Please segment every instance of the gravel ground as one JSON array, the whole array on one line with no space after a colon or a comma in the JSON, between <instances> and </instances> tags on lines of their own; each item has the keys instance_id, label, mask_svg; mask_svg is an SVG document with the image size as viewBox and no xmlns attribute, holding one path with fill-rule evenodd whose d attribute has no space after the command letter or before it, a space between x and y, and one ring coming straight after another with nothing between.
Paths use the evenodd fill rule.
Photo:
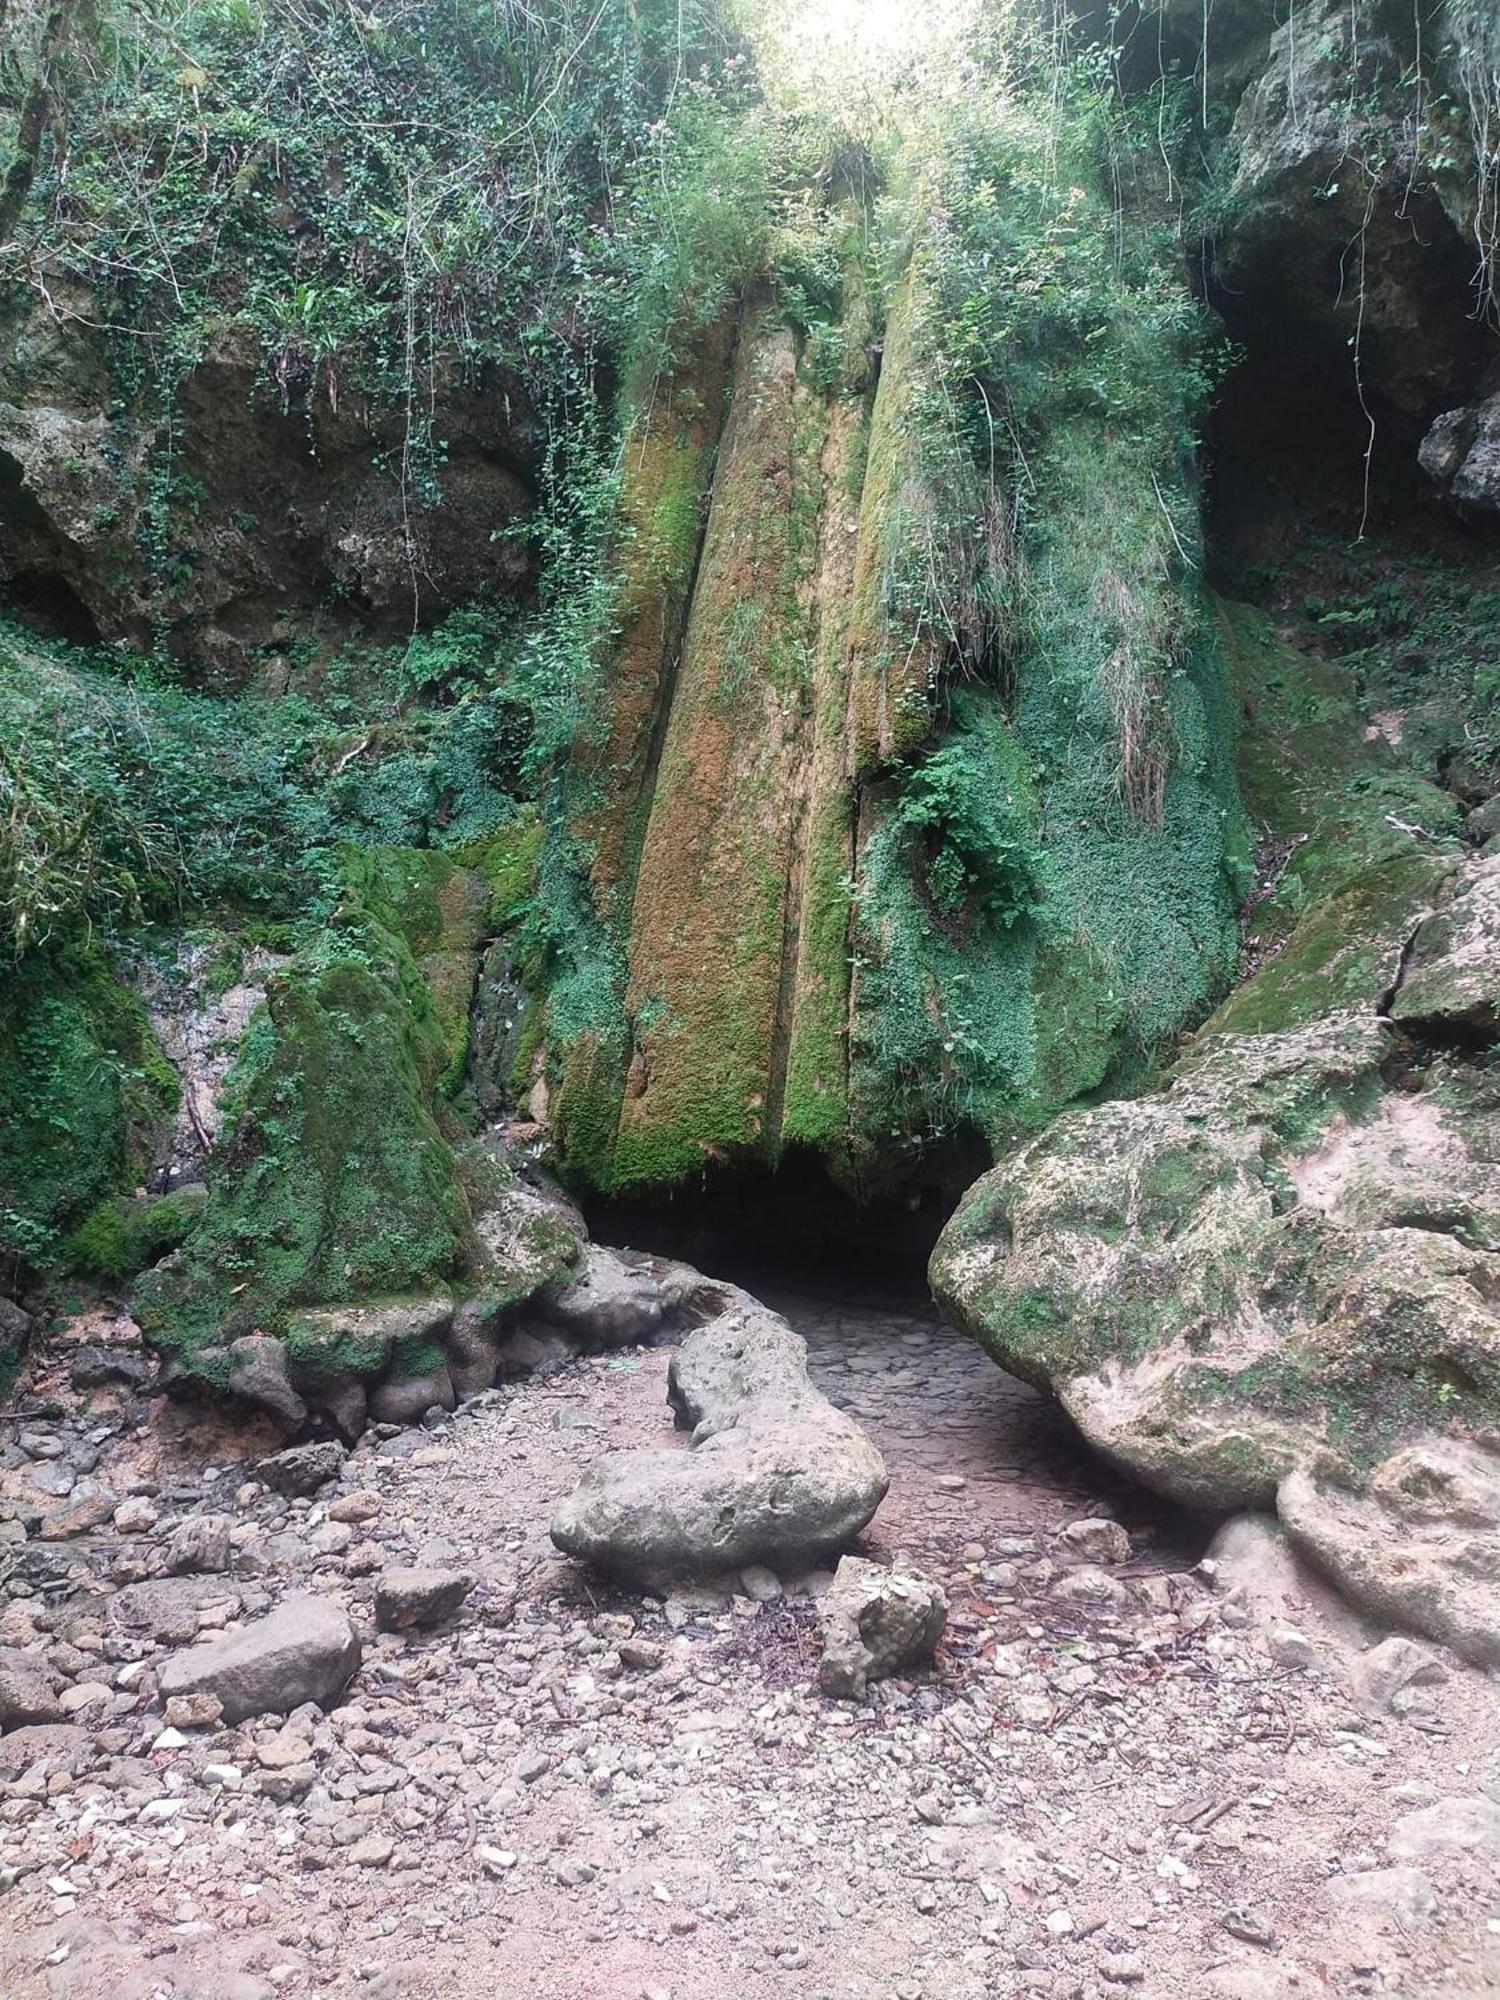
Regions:
<instances>
[{"instance_id":1,"label":"gravel ground","mask_svg":"<svg viewBox=\"0 0 1500 2000\"><path fill-rule=\"evenodd\" d=\"M312 1500L282 1500L253 1477L270 1437L112 1386L81 1394L66 1386L79 1340L129 1356L130 1323L98 1314L57 1336L37 1360L0 1455L0 1553L11 1565L0 1645L30 1647L66 1682L67 1723L0 1737L0 1991L7 2000L259 2000L306 1993L430 2000L984 2000L1018 1994L1192 2000L1500 1993L1500 1709L1492 1682L1455 1666L1399 1715L1358 1706L1331 1637L1297 1666L1195 1571L1206 1533L1131 1493L1080 1450L1055 1412L914 1305L774 1297L809 1340L819 1383L877 1437L894 1481L862 1552L907 1555L948 1589L953 1616L933 1675L879 1685L858 1708L816 1693L818 1575L778 1586L751 1571L742 1590L641 1600L582 1576L546 1542L549 1508L598 1449L666 1436L664 1349L596 1357L505 1388L427 1429L367 1438ZM364 1663L339 1707L240 1725L165 1728L155 1670L188 1637L269 1608L291 1589L321 1591L348 1606L365 1640ZM381 1568L415 1560L471 1570L476 1587L449 1626L413 1636L374 1633L370 1605ZM191 1513L229 1515L235 1554L228 1574L162 1578L167 1542ZM1105 1572L1074 1557L1059 1530L1101 1514L1130 1530L1133 1559ZM1433 1896L1383 1874L1351 1905L1338 1882L1384 1868L1410 1849Z\"/></svg>"}]
</instances>

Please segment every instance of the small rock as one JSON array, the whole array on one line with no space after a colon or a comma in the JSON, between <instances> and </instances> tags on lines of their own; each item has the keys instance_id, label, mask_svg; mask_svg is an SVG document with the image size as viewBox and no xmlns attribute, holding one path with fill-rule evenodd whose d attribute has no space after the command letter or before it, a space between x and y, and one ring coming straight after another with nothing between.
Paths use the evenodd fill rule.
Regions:
<instances>
[{"instance_id":1,"label":"small rock","mask_svg":"<svg viewBox=\"0 0 1500 2000\"><path fill-rule=\"evenodd\" d=\"M1350 1670L1351 1683L1357 1699L1370 1711L1379 1712L1389 1709L1396 1697L1411 1687L1439 1685L1448 1679L1447 1669L1433 1652L1404 1637L1392 1636L1358 1658Z\"/></svg>"},{"instance_id":2,"label":"small rock","mask_svg":"<svg viewBox=\"0 0 1500 2000\"><path fill-rule=\"evenodd\" d=\"M833 1586L818 1606L824 1642L819 1681L824 1694L846 1699L861 1699L870 1680L886 1677L912 1665L929 1663L946 1627L948 1604L941 1587L913 1571L890 1569L857 1558L845 1557L839 1562Z\"/></svg>"},{"instance_id":3,"label":"small rock","mask_svg":"<svg viewBox=\"0 0 1500 2000\"><path fill-rule=\"evenodd\" d=\"M58 1723L64 1719L64 1712L57 1695L58 1679L35 1654L15 1648L0 1648L0 1728L7 1731L28 1725Z\"/></svg>"},{"instance_id":4,"label":"small rock","mask_svg":"<svg viewBox=\"0 0 1500 2000\"><path fill-rule=\"evenodd\" d=\"M618 1648L621 1663L628 1670L638 1672L654 1671L660 1667L665 1656L664 1648L658 1643L636 1638L621 1641Z\"/></svg>"},{"instance_id":5,"label":"small rock","mask_svg":"<svg viewBox=\"0 0 1500 2000\"><path fill-rule=\"evenodd\" d=\"M292 1596L269 1615L171 1656L160 1671L160 1687L164 1698L203 1692L219 1696L225 1721L233 1723L263 1712L285 1713L311 1700L326 1706L337 1698L361 1662L361 1644L347 1616L335 1602L313 1595Z\"/></svg>"},{"instance_id":6,"label":"small rock","mask_svg":"<svg viewBox=\"0 0 1500 2000\"><path fill-rule=\"evenodd\" d=\"M230 1517L216 1514L190 1515L174 1531L168 1546L165 1566L169 1574L216 1574L229 1570L232 1557L231 1535L233 1523Z\"/></svg>"},{"instance_id":7,"label":"small rock","mask_svg":"<svg viewBox=\"0 0 1500 2000\"><path fill-rule=\"evenodd\" d=\"M76 1351L70 1367L70 1383L78 1391L88 1391L99 1387L116 1385L139 1389L148 1387L153 1377L150 1361L141 1353L118 1347L85 1346Z\"/></svg>"},{"instance_id":8,"label":"small rock","mask_svg":"<svg viewBox=\"0 0 1500 2000\"><path fill-rule=\"evenodd\" d=\"M372 1834L357 1842L349 1849L349 1860L355 1865L366 1868L382 1868L388 1865L394 1853L394 1843L388 1836Z\"/></svg>"},{"instance_id":9,"label":"small rock","mask_svg":"<svg viewBox=\"0 0 1500 2000\"><path fill-rule=\"evenodd\" d=\"M385 1571L378 1580L375 1601L375 1616L378 1629L390 1631L427 1627L441 1623L455 1613L473 1587L473 1577L467 1573L418 1568L395 1568Z\"/></svg>"},{"instance_id":10,"label":"small rock","mask_svg":"<svg viewBox=\"0 0 1500 2000\"><path fill-rule=\"evenodd\" d=\"M1500 1858L1500 1804L1485 1796L1446 1798L1426 1808L1406 1814L1398 1821L1388 1843L1389 1852L1399 1862L1416 1862L1464 1852L1481 1852Z\"/></svg>"},{"instance_id":11,"label":"small rock","mask_svg":"<svg viewBox=\"0 0 1500 2000\"><path fill-rule=\"evenodd\" d=\"M338 1523L359 1524L367 1522L379 1516L382 1503L378 1494L368 1490L358 1490L340 1496L331 1503L328 1510L330 1519Z\"/></svg>"},{"instance_id":12,"label":"small rock","mask_svg":"<svg viewBox=\"0 0 1500 2000\"><path fill-rule=\"evenodd\" d=\"M1090 1564L1065 1572L1052 1585L1051 1594L1064 1602L1082 1607L1100 1614L1113 1614L1122 1611L1128 1602L1128 1594L1124 1585L1116 1578L1100 1567Z\"/></svg>"},{"instance_id":13,"label":"small rock","mask_svg":"<svg viewBox=\"0 0 1500 2000\"><path fill-rule=\"evenodd\" d=\"M48 1542L66 1540L95 1530L111 1519L117 1503L112 1493L94 1493L75 1500L68 1506L49 1514L39 1528L39 1539Z\"/></svg>"},{"instance_id":14,"label":"small rock","mask_svg":"<svg viewBox=\"0 0 1500 2000\"><path fill-rule=\"evenodd\" d=\"M75 1682L63 1690L58 1703L65 1715L70 1717L109 1703L113 1692L108 1685L97 1681Z\"/></svg>"},{"instance_id":15,"label":"small rock","mask_svg":"<svg viewBox=\"0 0 1500 2000\"><path fill-rule=\"evenodd\" d=\"M345 1454L344 1449L337 1441L325 1440L290 1448L262 1461L257 1469L258 1476L270 1489L288 1497L308 1497L339 1473Z\"/></svg>"},{"instance_id":16,"label":"small rock","mask_svg":"<svg viewBox=\"0 0 1500 2000\"><path fill-rule=\"evenodd\" d=\"M441 1364L433 1370L420 1376L382 1382L370 1392L369 1409L372 1420L383 1423L416 1424L433 1408L451 1412L456 1404L455 1392L446 1366Z\"/></svg>"},{"instance_id":17,"label":"small rock","mask_svg":"<svg viewBox=\"0 0 1500 2000\"><path fill-rule=\"evenodd\" d=\"M783 1587L780 1579L774 1572L762 1565L751 1565L740 1572L739 1582L745 1595L759 1603L770 1603L778 1600L783 1595Z\"/></svg>"},{"instance_id":18,"label":"small rock","mask_svg":"<svg viewBox=\"0 0 1500 2000\"><path fill-rule=\"evenodd\" d=\"M306 1736L294 1728L285 1728L276 1735L257 1744L255 1753L258 1764L266 1770L286 1770L308 1762L311 1754Z\"/></svg>"},{"instance_id":19,"label":"small rock","mask_svg":"<svg viewBox=\"0 0 1500 2000\"><path fill-rule=\"evenodd\" d=\"M1100 1517L1092 1517L1070 1523L1063 1531L1063 1539L1070 1549L1091 1563L1122 1563L1131 1559L1132 1547L1128 1534L1118 1522Z\"/></svg>"},{"instance_id":20,"label":"small rock","mask_svg":"<svg viewBox=\"0 0 1500 2000\"><path fill-rule=\"evenodd\" d=\"M1132 1984L1142 1982L1145 1977L1145 1961L1141 1953L1129 1951L1103 1953L1099 1962L1099 1970L1103 1979L1113 1984Z\"/></svg>"},{"instance_id":21,"label":"small rock","mask_svg":"<svg viewBox=\"0 0 1500 2000\"><path fill-rule=\"evenodd\" d=\"M160 1518L158 1511L152 1500L145 1496L133 1496L122 1501L114 1510L113 1523L119 1533L131 1535L148 1533L157 1526Z\"/></svg>"},{"instance_id":22,"label":"small rock","mask_svg":"<svg viewBox=\"0 0 1500 2000\"><path fill-rule=\"evenodd\" d=\"M1266 1645L1274 1662L1285 1669L1300 1671L1313 1666L1317 1660L1317 1649L1309 1637L1298 1627L1283 1621L1275 1621L1268 1626L1265 1635Z\"/></svg>"},{"instance_id":23,"label":"small rock","mask_svg":"<svg viewBox=\"0 0 1500 2000\"><path fill-rule=\"evenodd\" d=\"M1328 1884L1329 1894L1343 1904L1367 1906L1408 1926L1418 1927L1431 1921L1438 1908L1436 1893L1430 1880L1417 1869L1407 1866L1396 1866L1335 1876Z\"/></svg>"},{"instance_id":24,"label":"small rock","mask_svg":"<svg viewBox=\"0 0 1500 2000\"><path fill-rule=\"evenodd\" d=\"M222 1719L223 1705L217 1696L206 1691L171 1697L164 1705L164 1720L169 1727L180 1729L194 1729L215 1727Z\"/></svg>"},{"instance_id":25,"label":"small rock","mask_svg":"<svg viewBox=\"0 0 1500 2000\"><path fill-rule=\"evenodd\" d=\"M1256 1908L1236 1907L1224 1911L1220 1918L1221 1927L1235 1938L1263 1947L1268 1947L1275 1942L1275 1932L1269 1918Z\"/></svg>"}]
</instances>

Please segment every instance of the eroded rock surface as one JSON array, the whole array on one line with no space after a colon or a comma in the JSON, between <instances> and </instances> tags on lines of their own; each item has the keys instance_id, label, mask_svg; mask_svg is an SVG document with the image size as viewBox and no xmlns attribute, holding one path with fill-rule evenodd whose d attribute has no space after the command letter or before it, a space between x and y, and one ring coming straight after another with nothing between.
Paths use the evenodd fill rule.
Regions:
<instances>
[{"instance_id":1,"label":"eroded rock surface","mask_svg":"<svg viewBox=\"0 0 1500 2000\"><path fill-rule=\"evenodd\" d=\"M947 1624L948 1606L944 1591L931 1580L901 1566L888 1568L847 1555L839 1563L832 1586L819 1605L824 1643L818 1678L823 1692L839 1698L861 1699L871 1681L930 1663Z\"/></svg>"},{"instance_id":2,"label":"eroded rock surface","mask_svg":"<svg viewBox=\"0 0 1500 2000\"><path fill-rule=\"evenodd\" d=\"M1365 1610L1440 1639L1480 1661L1499 1659L1500 1488L1492 1435L1500 1416L1500 1322L1492 1274L1500 1227L1500 1079L1482 1051L1493 1035L1500 920L1495 861L1478 859L1440 882L1432 905L1414 904L1392 998L1321 1014L1276 1032L1203 1034L1159 1092L1068 1115L978 1182L943 1235L931 1266L938 1299L1005 1367L1054 1392L1091 1442L1158 1491L1197 1506L1277 1508L1299 1545ZM1254 1019L1253 983L1226 1013ZM1286 983L1275 960L1260 977Z\"/></svg>"},{"instance_id":3,"label":"eroded rock surface","mask_svg":"<svg viewBox=\"0 0 1500 2000\"><path fill-rule=\"evenodd\" d=\"M163 1664L159 1684L164 1698L204 1693L218 1697L224 1718L231 1723L266 1712L287 1713L307 1702L332 1703L359 1667L362 1647L350 1619L337 1603L317 1595L303 1594L288 1597L270 1615L186 1649Z\"/></svg>"},{"instance_id":4,"label":"eroded rock surface","mask_svg":"<svg viewBox=\"0 0 1500 2000\"><path fill-rule=\"evenodd\" d=\"M845 1545L868 1523L888 1488L881 1455L858 1425L831 1405L808 1379L805 1345L784 1320L734 1288L701 1283L688 1288L696 1311L712 1315L673 1355L668 1392L681 1424L691 1429L688 1448L613 1452L592 1466L553 1518L552 1539L561 1550L633 1580L729 1571L755 1564L801 1567Z\"/></svg>"}]
</instances>

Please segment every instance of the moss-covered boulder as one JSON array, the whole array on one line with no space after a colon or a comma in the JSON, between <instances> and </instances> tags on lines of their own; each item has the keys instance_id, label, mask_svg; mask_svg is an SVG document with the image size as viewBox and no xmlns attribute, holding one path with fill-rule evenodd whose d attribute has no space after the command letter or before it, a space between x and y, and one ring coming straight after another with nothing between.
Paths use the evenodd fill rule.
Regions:
<instances>
[{"instance_id":1,"label":"moss-covered boulder","mask_svg":"<svg viewBox=\"0 0 1500 2000\"><path fill-rule=\"evenodd\" d=\"M1089 1440L1146 1484L1190 1505L1265 1508L1291 1493L1308 1547L1363 1601L1462 1645L1463 1618L1439 1621L1424 1608L1452 1591L1378 1587L1379 1553L1348 1524L1379 1521L1390 1467L1425 1441L1492 1438L1500 1421L1500 1321L1493 1280L1500 1235L1500 1065L1494 1030L1450 1047L1437 1002L1421 1003L1414 1024L1437 1021L1437 1040L1416 1041L1372 1005L1329 1013L1275 1033L1201 1036L1163 1090L1067 1116L980 1181L943 1234L932 1263L933 1286L946 1311L1010 1370L1053 1390ZM1466 993L1486 862L1455 878L1448 910L1412 928L1432 943L1420 974L1434 994ZM1483 926L1487 952L1500 948L1500 925Z\"/></svg>"},{"instance_id":2,"label":"moss-covered boulder","mask_svg":"<svg viewBox=\"0 0 1500 2000\"><path fill-rule=\"evenodd\" d=\"M206 1208L187 1245L141 1284L142 1325L156 1345L212 1379L222 1366L212 1358L242 1334L279 1332L291 1307L396 1293L452 1275L461 1265L472 1224L452 1152L433 1115L433 1095L447 1052L426 988L405 943L368 915L349 914L269 981L266 1004L246 1038L230 1087L232 1110L227 1142L213 1162Z\"/></svg>"},{"instance_id":3,"label":"moss-covered boulder","mask_svg":"<svg viewBox=\"0 0 1500 2000\"><path fill-rule=\"evenodd\" d=\"M420 850L375 849L343 856L340 901L325 930L272 972L226 1086L224 1139L210 1160L207 1189L187 1240L139 1283L136 1306L147 1338L167 1357L172 1380L222 1389L258 1404L292 1427L318 1409L347 1434L357 1434L368 1413L453 1400L446 1355L461 1312L467 1329L497 1329L504 1312L568 1269L577 1257L583 1227L564 1205L521 1183L501 1153L471 1144L445 1101L456 1067L461 1069L469 1003L480 948L496 917L490 874Z\"/></svg>"}]
</instances>

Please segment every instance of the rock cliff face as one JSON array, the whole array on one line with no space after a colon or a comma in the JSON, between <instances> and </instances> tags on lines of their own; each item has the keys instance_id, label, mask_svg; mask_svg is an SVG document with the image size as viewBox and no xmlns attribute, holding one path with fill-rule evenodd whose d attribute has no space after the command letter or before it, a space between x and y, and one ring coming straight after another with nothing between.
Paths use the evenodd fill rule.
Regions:
<instances>
[{"instance_id":1,"label":"rock cliff face","mask_svg":"<svg viewBox=\"0 0 1500 2000\"><path fill-rule=\"evenodd\" d=\"M41 628L75 640L101 639L144 650L159 642L224 688L242 684L258 672L284 684L292 647L353 630L393 638L462 604L525 593L532 566L514 533L531 511L534 476L533 435L514 383L490 377L444 384L440 417L448 452L443 506L412 509L389 474L402 443L401 424L357 396L298 410L284 405L257 343L228 331L187 374L169 414L123 409L91 319L92 297L68 286L48 287L44 303L10 310L0 328L0 590ZM169 490L159 478L163 451L174 460Z\"/></svg>"}]
</instances>

